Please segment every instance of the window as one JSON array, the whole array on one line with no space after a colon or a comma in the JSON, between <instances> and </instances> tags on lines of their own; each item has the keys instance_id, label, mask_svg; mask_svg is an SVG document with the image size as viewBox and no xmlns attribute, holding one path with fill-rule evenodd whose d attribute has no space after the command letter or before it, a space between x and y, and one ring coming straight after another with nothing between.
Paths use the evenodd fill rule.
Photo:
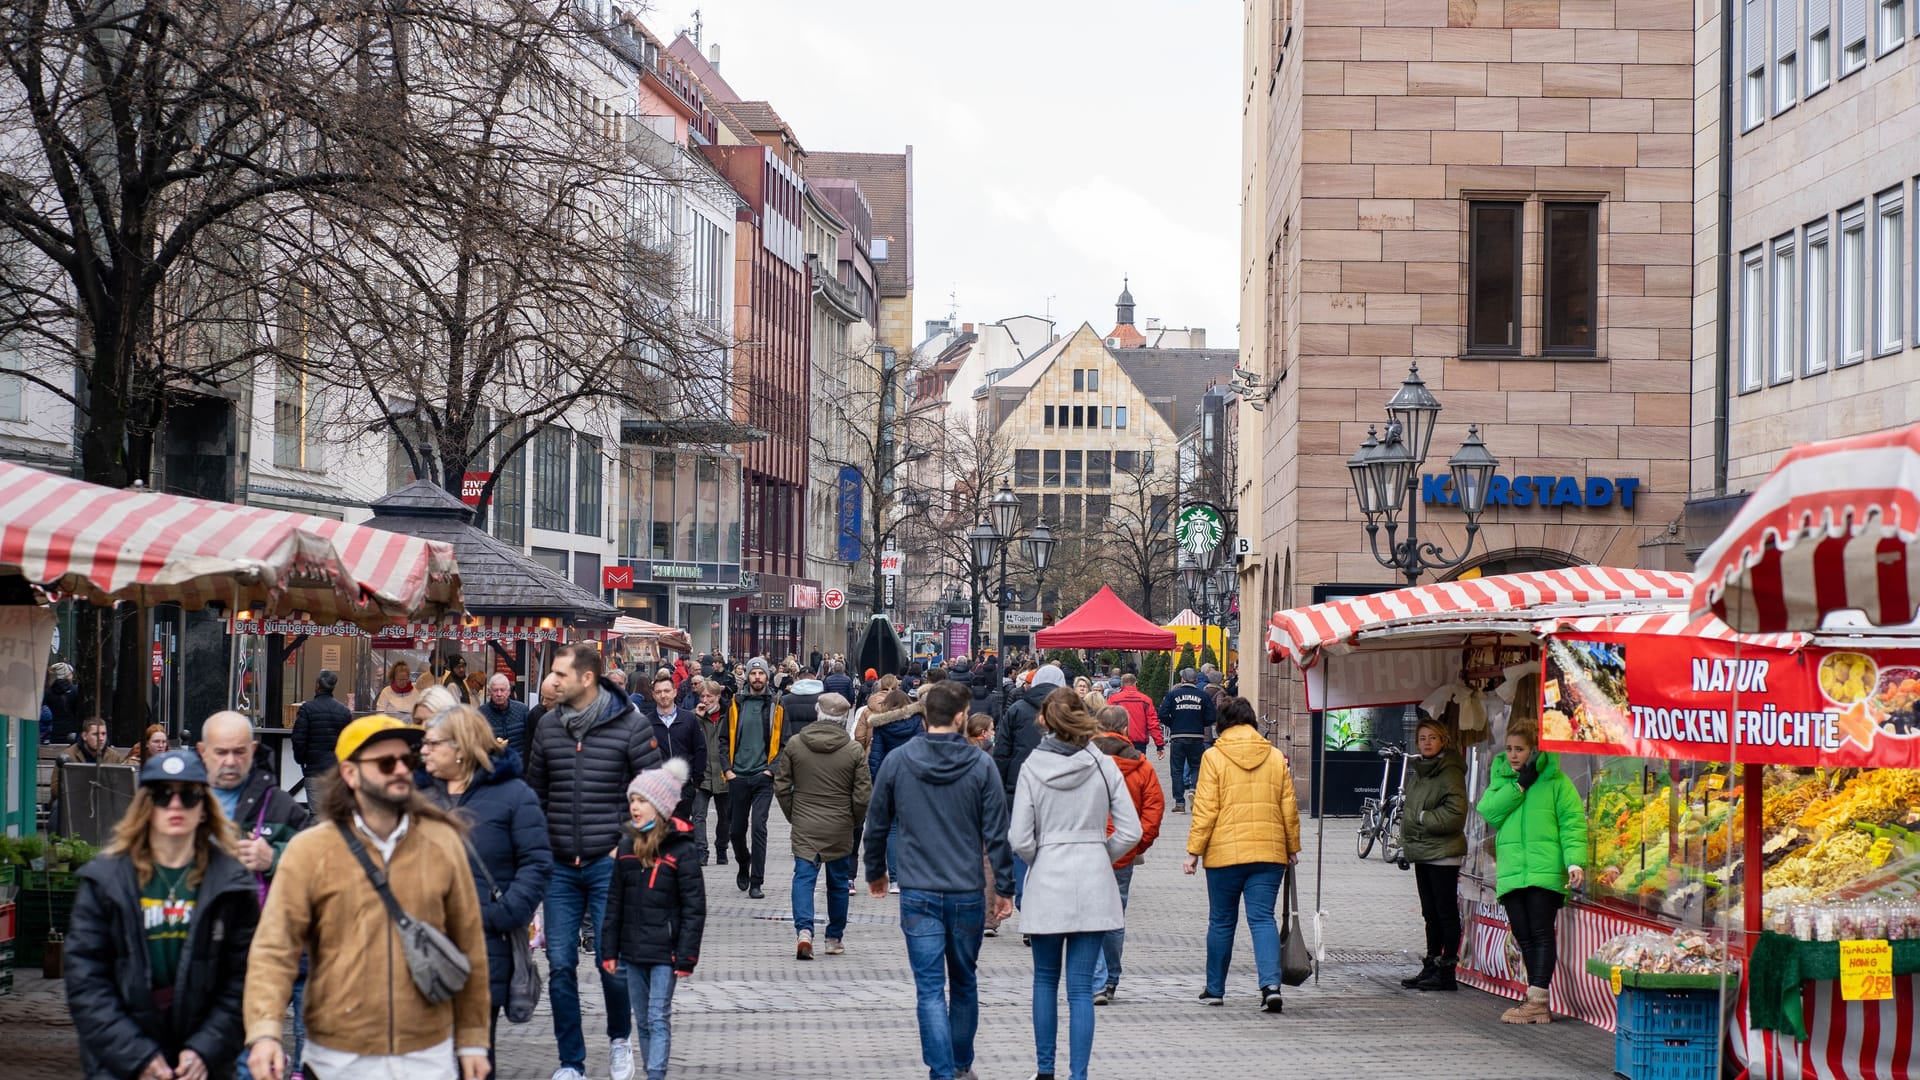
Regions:
<instances>
[{"instance_id":1,"label":"window","mask_svg":"<svg viewBox=\"0 0 1920 1080\"><path fill-rule=\"evenodd\" d=\"M565 550L551 549L536 546L531 549L530 558L536 563L564 577L569 576L569 552Z\"/></svg>"},{"instance_id":2,"label":"window","mask_svg":"<svg viewBox=\"0 0 1920 1080\"><path fill-rule=\"evenodd\" d=\"M1879 26L1877 40L1878 44L1877 55L1884 55L1903 44L1906 36L1906 22L1904 12L1904 0L1879 0L1878 5Z\"/></svg>"},{"instance_id":3,"label":"window","mask_svg":"<svg viewBox=\"0 0 1920 1080\"><path fill-rule=\"evenodd\" d=\"M1874 283L1874 355L1883 355L1900 350L1904 346L1903 315L1905 292L1903 287L1904 235L1903 191L1897 188L1875 198Z\"/></svg>"},{"instance_id":4,"label":"window","mask_svg":"<svg viewBox=\"0 0 1920 1080\"><path fill-rule=\"evenodd\" d=\"M1740 312L1739 387L1742 392L1757 390L1762 384L1764 361L1766 324L1764 316L1765 288L1763 251L1757 246L1743 254L1739 296Z\"/></svg>"},{"instance_id":5,"label":"window","mask_svg":"<svg viewBox=\"0 0 1920 1080\"><path fill-rule=\"evenodd\" d=\"M1741 15L1743 36L1742 65L1744 76L1742 82L1742 130L1748 130L1760 124L1766 116L1766 59L1765 52L1766 30L1766 17L1763 0L1741 0Z\"/></svg>"},{"instance_id":6,"label":"window","mask_svg":"<svg viewBox=\"0 0 1920 1080\"><path fill-rule=\"evenodd\" d=\"M1113 426L1113 407L1109 406L1101 406L1101 422L1100 426L1104 429L1111 429Z\"/></svg>"},{"instance_id":7,"label":"window","mask_svg":"<svg viewBox=\"0 0 1920 1080\"><path fill-rule=\"evenodd\" d=\"M1021 486L1033 486L1039 483L1039 451L1034 449L1015 450L1015 484Z\"/></svg>"},{"instance_id":8,"label":"window","mask_svg":"<svg viewBox=\"0 0 1920 1080\"><path fill-rule=\"evenodd\" d=\"M1087 452L1086 463L1086 486L1092 488L1105 488L1111 485L1111 456L1109 451L1096 450Z\"/></svg>"},{"instance_id":9,"label":"window","mask_svg":"<svg viewBox=\"0 0 1920 1080\"><path fill-rule=\"evenodd\" d=\"M1083 451L1077 450L1066 450L1065 455L1065 486L1072 487L1081 487L1083 482Z\"/></svg>"},{"instance_id":10,"label":"window","mask_svg":"<svg viewBox=\"0 0 1920 1080\"><path fill-rule=\"evenodd\" d=\"M1774 43L1775 59L1773 111L1776 115L1795 105L1799 89L1797 66L1797 54L1799 35L1797 9L1802 0L1774 0Z\"/></svg>"},{"instance_id":11,"label":"window","mask_svg":"<svg viewBox=\"0 0 1920 1080\"><path fill-rule=\"evenodd\" d=\"M24 419L24 401L26 380L18 373L25 368L21 355L11 348L0 348L0 420L20 421Z\"/></svg>"},{"instance_id":12,"label":"window","mask_svg":"<svg viewBox=\"0 0 1920 1080\"><path fill-rule=\"evenodd\" d=\"M1114 469L1123 474L1129 474L1135 472L1138 468L1138 452L1129 450L1114 451Z\"/></svg>"},{"instance_id":13,"label":"window","mask_svg":"<svg viewBox=\"0 0 1920 1080\"><path fill-rule=\"evenodd\" d=\"M524 542L525 516L525 499L526 449L523 445L501 461L493 495L490 513L494 535L503 542L518 549ZM514 419L502 423L495 445L495 456L497 460L523 436L524 420Z\"/></svg>"},{"instance_id":14,"label":"window","mask_svg":"<svg viewBox=\"0 0 1920 1080\"><path fill-rule=\"evenodd\" d=\"M1104 525L1111 512L1111 500L1109 496L1103 495L1087 495L1085 502L1086 518L1089 526L1097 530Z\"/></svg>"},{"instance_id":15,"label":"window","mask_svg":"<svg viewBox=\"0 0 1920 1080\"><path fill-rule=\"evenodd\" d=\"M571 496L570 471L571 447L568 430L557 426L545 425L537 432L532 442L533 488L532 503L532 527L539 529L565 531L568 527Z\"/></svg>"},{"instance_id":16,"label":"window","mask_svg":"<svg viewBox=\"0 0 1920 1080\"><path fill-rule=\"evenodd\" d=\"M1097 391L1100 389L1099 378L1100 372L1096 369L1088 369L1086 377L1087 387L1087 391Z\"/></svg>"},{"instance_id":17,"label":"window","mask_svg":"<svg viewBox=\"0 0 1920 1080\"><path fill-rule=\"evenodd\" d=\"M1073 390L1077 392L1086 390L1086 371L1083 369L1076 369L1072 372Z\"/></svg>"},{"instance_id":18,"label":"window","mask_svg":"<svg viewBox=\"0 0 1920 1080\"><path fill-rule=\"evenodd\" d=\"M1806 93L1809 97L1829 85L1832 75L1831 7L1833 0L1807 0L1806 15Z\"/></svg>"},{"instance_id":19,"label":"window","mask_svg":"<svg viewBox=\"0 0 1920 1080\"><path fill-rule=\"evenodd\" d=\"M1061 486L1061 451L1052 449L1043 451L1043 482L1045 486Z\"/></svg>"},{"instance_id":20,"label":"window","mask_svg":"<svg viewBox=\"0 0 1920 1080\"><path fill-rule=\"evenodd\" d=\"M1063 522L1072 529L1080 529L1082 522L1082 512L1083 500L1082 496L1075 494L1070 494L1063 497Z\"/></svg>"},{"instance_id":21,"label":"window","mask_svg":"<svg viewBox=\"0 0 1920 1080\"><path fill-rule=\"evenodd\" d=\"M1595 355L1596 347L1598 206L1594 204L1547 203L1544 208L1546 227L1546 258L1544 328L1544 352L1556 354Z\"/></svg>"},{"instance_id":22,"label":"window","mask_svg":"<svg viewBox=\"0 0 1920 1080\"><path fill-rule=\"evenodd\" d=\"M722 227L697 214L692 214L691 220L689 284L692 316L707 326L717 328L724 326L726 301L723 292L726 252L726 233Z\"/></svg>"},{"instance_id":23,"label":"window","mask_svg":"<svg viewBox=\"0 0 1920 1080\"><path fill-rule=\"evenodd\" d=\"M583 434L577 437L576 446L578 484L576 489L575 512L575 528L578 533L591 536L599 534L601 526L603 471L600 439Z\"/></svg>"},{"instance_id":24,"label":"window","mask_svg":"<svg viewBox=\"0 0 1920 1080\"><path fill-rule=\"evenodd\" d=\"M1794 379L1797 365L1795 346L1797 340L1794 323L1796 294L1795 290L1796 258L1795 238L1791 233L1775 240L1772 247L1770 306L1771 337L1770 341L1771 359L1769 382L1774 385Z\"/></svg>"},{"instance_id":25,"label":"window","mask_svg":"<svg viewBox=\"0 0 1920 1080\"><path fill-rule=\"evenodd\" d=\"M1020 518L1023 526L1030 527L1036 522L1039 513L1040 497L1035 494L1022 494L1018 496L1020 503Z\"/></svg>"},{"instance_id":26,"label":"window","mask_svg":"<svg viewBox=\"0 0 1920 1080\"><path fill-rule=\"evenodd\" d=\"M1142 451L1141 468L1142 474L1151 474L1154 470L1154 451L1150 450Z\"/></svg>"},{"instance_id":27,"label":"window","mask_svg":"<svg viewBox=\"0 0 1920 1080\"><path fill-rule=\"evenodd\" d=\"M1044 406L1043 419L1043 426L1049 428L1055 426L1055 407L1051 405Z\"/></svg>"},{"instance_id":28,"label":"window","mask_svg":"<svg viewBox=\"0 0 1920 1080\"><path fill-rule=\"evenodd\" d=\"M870 241L870 260L874 262L884 262L888 260L891 237L877 236Z\"/></svg>"},{"instance_id":29,"label":"window","mask_svg":"<svg viewBox=\"0 0 1920 1080\"><path fill-rule=\"evenodd\" d=\"M1805 229L1803 327L1804 349L1803 372L1808 375L1819 374L1827 370L1831 348L1830 296L1830 250L1826 223L1822 221Z\"/></svg>"},{"instance_id":30,"label":"window","mask_svg":"<svg viewBox=\"0 0 1920 1080\"><path fill-rule=\"evenodd\" d=\"M1124 406L1117 406L1114 410L1115 421L1114 426L1117 429L1126 429L1128 426L1128 409Z\"/></svg>"},{"instance_id":31,"label":"window","mask_svg":"<svg viewBox=\"0 0 1920 1080\"><path fill-rule=\"evenodd\" d=\"M1060 495L1045 495L1042 501L1042 512L1045 519L1051 522L1058 522L1060 518Z\"/></svg>"},{"instance_id":32,"label":"window","mask_svg":"<svg viewBox=\"0 0 1920 1080\"><path fill-rule=\"evenodd\" d=\"M1520 346L1520 264L1522 248L1522 204L1515 202L1474 202L1469 206L1468 301L1468 352L1518 354Z\"/></svg>"},{"instance_id":33,"label":"window","mask_svg":"<svg viewBox=\"0 0 1920 1080\"><path fill-rule=\"evenodd\" d=\"M1867 0L1839 0L1841 44L1840 77L1844 78L1864 67L1866 60L1866 40L1867 32L1866 9Z\"/></svg>"},{"instance_id":34,"label":"window","mask_svg":"<svg viewBox=\"0 0 1920 1080\"><path fill-rule=\"evenodd\" d=\"M1837 364L1842 366L1862 360L1865 354L1866 328L1866 244L1864 207L1858 206L1842 213L1840 227L1839 268L1836 314L1840 321Z\"/></svg>"}]
</instances>

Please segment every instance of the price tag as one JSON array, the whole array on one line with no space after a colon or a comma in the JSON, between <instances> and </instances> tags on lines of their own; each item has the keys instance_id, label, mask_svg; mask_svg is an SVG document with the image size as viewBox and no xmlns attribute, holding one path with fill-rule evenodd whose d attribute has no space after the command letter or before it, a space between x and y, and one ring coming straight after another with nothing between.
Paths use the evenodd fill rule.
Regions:
<instances>
[{"instance_id":1,"label":"price tag","mask_svg":"<svg viewBox=\"0 0 1920 1080\"><path fill-rule=\"evenodd\" d=\"M1843 999L1850 1001L1887 1000L1893 998L1891 941L1883 940L1844 940L1840 943L1840 980Z\"/></svg>"},{"instance_id":2,"label":"price tag","mask_svg":"<svg viewBox=\"0 0 1920 1080\"><path fill-rule=\"evenodd\" d=\"M1873 841L1868 853L1868 858L1871 865L1876 868L1883 866L1890 858L1893 853L1893 841L1885 836Z\"/></svg>"},{"instance_id":3,"label":"price tag","mask_svg":"<svg viewBox=\"0 0 1920 1080\"><path fill-rule=\"evenodd\" d=\"M1718 790L1724 787L1726 782L1726 777L1722 774L1711 774L1702 778L1701 785L1710 790Z\"/></svg>"},{"instance_id":4,"label":"price tag","mask_svg":"<svg viewBox=\"0 0 1920 1080\"><path fill-rule=\"evenodd\" d=\"M1609 981L1612 994L1617 997L1622 993L1622 968L1618 965L1613 965L1610 970L1610 976Z\"/></svg>"}]
</instances>

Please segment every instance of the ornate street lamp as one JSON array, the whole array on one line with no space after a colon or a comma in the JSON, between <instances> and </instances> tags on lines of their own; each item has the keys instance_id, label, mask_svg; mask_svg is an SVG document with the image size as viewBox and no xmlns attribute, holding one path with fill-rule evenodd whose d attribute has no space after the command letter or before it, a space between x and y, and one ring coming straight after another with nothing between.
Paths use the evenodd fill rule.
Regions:
<instances>
[{"instance_id":1,"label":"ornate street lamp","mask_svg":"<svg viewBox=\"0 0 1920 1080\"><path fill-rule=\"evenodd\" d=\"M1028 558L1034 565L1039 575L1044 575L1050 561L1050 552L1056 542L1044 520L1040 519L1024 543L1024 551Z\"/></svg>"},{"instance_id":2,"label":"ornate street lamp","mask_svg":"<svg viewBox=\"0 0 1920 1080\"><path fill-rule=\"evenodd\" d=\"M971 634L972 652L977 656L984 651L985 635L980 616L980 603L983 581L993 562L1000 541L990 521L984 516L968 534L972 560L972 572L970 576L971 606Z\"/></svg>"},{"instance_id":3,"label":"ornate street lamp","mask_svg":"<svg viewBox=\"0 0 1920 1080\"><path fill-rule=\"evenodd\" d=\"M989 509L993 528L1002 543L1012 540L1019 525L1020 513L1020 505L1018 497L1005 482L989 503Z\"/></svg>"}]
</instances>

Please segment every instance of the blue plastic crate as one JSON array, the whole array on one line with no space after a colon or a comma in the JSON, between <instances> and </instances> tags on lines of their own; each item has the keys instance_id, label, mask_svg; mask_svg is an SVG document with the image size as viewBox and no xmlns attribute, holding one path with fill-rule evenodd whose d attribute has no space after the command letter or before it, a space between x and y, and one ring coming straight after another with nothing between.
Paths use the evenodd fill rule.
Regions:
<instances>
[{"instance_id":1,"label":"blue plastic crate","mask_svg":"<svg viewBox=\"0 0 1920 1080\"><path fill-rule=\"evenodd\" d=\"M1617 1000L1617 1031L1634 1035L1689 1038L1714 1038L1720 1034L1721 996L1719 990L1668 990L1624 987Z\"/></svg>"},{"instance_id":2,"label":"blue plastic crate","mask_svg":"<svg viewBox=\"0 0 1920 1080\"><path fill-rule=\"evenodd\" d=\"M1615 1073L1630 1080L1714 1080L1719 1066L1719 1057L1715 1039L1708 1037L1691 1038L1638 1035L1622 1031L1616 1034Z\"/></svg>"}]
</instances>

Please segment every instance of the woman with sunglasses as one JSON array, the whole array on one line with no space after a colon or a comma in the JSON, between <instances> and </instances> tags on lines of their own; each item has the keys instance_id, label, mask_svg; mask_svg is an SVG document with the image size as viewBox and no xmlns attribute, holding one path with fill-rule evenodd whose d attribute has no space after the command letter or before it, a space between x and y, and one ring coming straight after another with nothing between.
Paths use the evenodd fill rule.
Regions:
<instances>
[{"instance_id":1,"label":"woman with sunglasses","mask_svg":"<svg viewBox=\"0 0 1920 1080\"><path fill-rule=\"evenodd\" d=\"M65 951L67 993L86 1077L122 1080L207 1080L231 1076L243 1044L241 1005L248 952L259 916L256 880L233 855L234 833L217 800L209 797L208 773L197 753L179 749L148 758L140 768L140 787L102 855L82 868Z\"/></svg>"}]
</instances>

